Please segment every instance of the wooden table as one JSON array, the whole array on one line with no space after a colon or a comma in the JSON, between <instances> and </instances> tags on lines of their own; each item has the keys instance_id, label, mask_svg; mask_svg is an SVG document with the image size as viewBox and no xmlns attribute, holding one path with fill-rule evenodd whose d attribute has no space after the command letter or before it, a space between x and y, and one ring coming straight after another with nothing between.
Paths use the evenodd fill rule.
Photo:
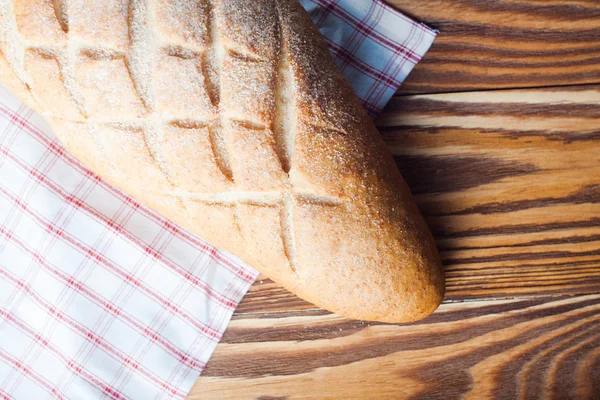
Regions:
<instances>
[{"instance_id":1,"label":"wooden table","mask_svg":"<svg viewBox=\"0 0 600 400\"><path fill-rule=\"evenodd\" d=\"M443 32L377 123L434 234L446 269L447 297L437 312L423 321L405 325L389 325L348 320L303 302L266 278L261 276L239 307L220 345L188 398L192 399L369 398L419 399L490 398L600 399L600 2L593 0L427 0L392 0L393 5Z\"/></svg>"}]
</instances>

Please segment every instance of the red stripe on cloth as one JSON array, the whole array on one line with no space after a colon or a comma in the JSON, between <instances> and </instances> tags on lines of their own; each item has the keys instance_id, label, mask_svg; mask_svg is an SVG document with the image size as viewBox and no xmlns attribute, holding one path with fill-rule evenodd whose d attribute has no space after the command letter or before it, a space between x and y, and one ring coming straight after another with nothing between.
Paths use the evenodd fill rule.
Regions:
<instances>
[{"instance_id":1,"label":"red stripe on cloth","mask_svg":"<svg viewBox=\"0 0 600 400\"><path fill-rule=\"evenodd\" d=\"M148 217L153 221L168 228L175 234L196 246L196 249L208 255L221 263L231 271L244 280L251 283L257 276L235 261L227 257L214 247L185 232L178 227L146 208L141 206L139 202L107 183L94 173L85 168L81 163L68 153L64 149L61 145L47 137L44 133L40 131L28 122L5 107L0 104L0 114L12 120L14 118L35 139L46 146L49 150L58 155L78 172L88 177L92 177L98 181L101 186L122 200L128 203L133 207L138 208ZM133 237L127 232L122 229L119 233L126 235L130 239Z\"/></svg>"},{"instance_id":2,"label":"red stripe on cloth","mask_svg":"<svg viewBox=\"0 0 600 400\"><path fill-rule=\"evenodd\" d=\"M111 385L85 370L84 366L75 362L59 350L49 341L41 336L33 329L13 314L0 307L0 316L2 316L16 327L27 335L36 343L49 351L62 361L67 368L78 376L80 375L90 383L101 391L109 394L116 399L124 399L125 397Z\"/></svg>"},{"instance_id":3,"label":"red stripe on cloth","mask_svg":"<svg viewBox=\"0 0 600 400\"><path fill-rule=\"evenodd\" d=\"M95 217L105 223L105 225L116 233L123 235L156 259L161 262L189 282L200 289L203 293L219 302L222 305L230 309L234 308L236 304L234 300L230 298L226 298L213 290L199 279L193 276L160 253L142 243L136 238L110 220L106 217L87 205L85 201L65 192L58 186L44 175L31 168L24 162L11 153L7 148L0 146L0 153L10 159L25 172L26 172L34 179L45 186L67 203L86 212L91 216ZM94 258L97 254L89 254Z\"/></svg>"},{"instance_id":4,"label":"red stripe on cloth","mask_svg":"<svg viewBox=\"0 0 600 400\"><path fill-rule=\"evenodd\" d=\"M353 29L351 34L347 39L344 45L347 49L348 54L355 55L358 50L369 35L361 34L361 33L373 31L373 26L377 24L383 15L380 7L377 7L375 2L372 2L361 22L363 26L363 32L357 29ZM343 73L348 62L347 58L339 68ZM373 17L374 13L376 17ZM337 8L342 8L338 6Z\"/></svg>"},{"instance_id":5,"label":"red stripe on cloth","mask_svg":"<svg viewBox=\"0 0 600 400\"><path fill-rule=\"evenodd\" d=\"M121 315L126 315L123 310L98 294L92 290L86 285L69 275L62 273L60 269L46 262L44 257L40 256L38 252L27 247L24 243L9 232L7 232L4 228L0 227L0 232L7 238L19 246L55 276L58 277L72 289L79 292L86 293L88 298L95 300L97 305L102 308L106 308L114 314ZM180 316L185 321L189 323L205 335L209 340L219 341L221 337L221 333L199 322L195 321L190 317ZM178 310L177 306L172 308ZM106 303L108 306L103 307Z\"/></svg>"},{"instance_id":6,"label":"red stripe on cloth","mask_svg":"<svg viewBox=\"0 0 600 400\"><path fill-rule=\"evenodd\" d=\"M9 233L0 226L0 233L17 245L34 259L42 267L53 275L61 280L70 288L75 291L85 295L89 299L94 299L99 306L106 305L106 309L119 316L126 315L119 307L113 305L107 300L92 291L83 283L65 274L45 261L38 253L31 249L14 235ZM166 388L175 395L178 392L176 388L171 388L169 384L162 381L141 368L136 370L140 372L152 382L158 385L162 388ZM60 320L68 321L69 319L64 313L56 309L51 306L48 311L50 315ZM104 340L90 332L93 336L88 338L95 341L96 344L102 344ZM114 355L118 356L120 354L111 346L106 346ZM186 397L184 392L181 397Z\"/></svg>"},{"instance_id":7,"label":"red stripe on cloth","mask_svg":"<svg viewBox=\"0 0 600 400\"><path fill-rule=\"evenodd\" d=\"M404 65L407 59L405 58L399 63L395 63L393 58L390 58L384 70L387 73L389 69L393 68L396 71L400 71ZM418 29L418 26L412 23L410 33L406 39L409 41L412 39L415 34L421 33L425 32L421 29ZM378 105L384 95L384 92L380 90L376 95L374 98L374 100ZM375 88L372 88L368 95L372 95L372 93ZM422 38L415 43L420 43Z\"/></svg>"},{"instance_id":8,"label":"red stripe on cloth","mask_svg":"<svg viewBox=\"0 0 600 400\"><path fill-rule=\"evenodd\" d=\"M119 313L117 309L106 301L103 304L105 310L122 321L126 325L138 331L144 337L157 344L170 353L175 358L181 360L184 364L197 371L201 372L205 366L204 363L189 354L183 353L168 340L142 324L134 318L126 314ZM54 307L41 298L39 294L33 289L29 283L25 282L10 274L0 269L0 275L12 282L12 284L28 295L33 301L56 320L62 323L74 332L82 335L87 341L89 338L88 333L91 332L75 320L62 313L59 319ZM105 345L111 347L108 341Z\"/></svg>"},{"instance_id":9,"label":"red stripe on cloth","mask_svg":"<svg viewBox=\"0 0 600 400\"><path fill-rule=\"evenodd\" d=\"M392 89L396 89L400 86L402 82L396 79L394 76L387 74L383 71L376 69L358 57L355 56L348 52L346 48L340 46L336 43L326 38L325 41L337 58L341 59L357 68L357 69L381 83Z\"/></svg>"},{"instance_id":10,"label":"red stripe on cloth","mask_svg":"<svg viewBox=\"0 0 600 400\"><path fill-rule=\"evenodd\" d=\"M100 336L76 323L63 313L50 306L47 310L49 315L53 316L56 320L65 322L69 324L73 332L78 333L85 340L94 346L103 349L107 354L136 372L139 372L144 378L162 388L167 388L171 393L183 398L185 394L152 373L138 364L132 364L130 358L120 353L112 346L104 341ZM74 289L78 292L85 291L82 283L67 275L63 275L62 278L67 279L68 287ZM115 388L105 387L102 389L113 394L118 394ZM34 257L39 263L43 258L35 252ZM31 252L31 249L27 248L20 242L22 250ZM11 239L15 242L20 243L12 234ZM120 314L125 314L116 307L112 306L113 309L117 309ZM18 285L22 288L25 285ZM46 262L46 266L51 265Z\"/></svg>"},{"instance_id":11,"label":"red stripe on cloth","mask_svg":"<svg viewBox=\"0 0 600 400\"><path fill-rule=\"evenodd\" d=\"M416 63L420 62L420 57L403 45L381 33L371 29L361 20L356 19L353 15L349 13L343 8L336 5L335 7L332 7L330 12L334 14L347 23L353 26L356 30L361 32L365 35L384 46L400 55L405 55ZM330 1L324 0L313 0L314 2L323 6L330 6ZM420 26L421 25L411 20L408 20L411 24ZM378 2L378 7L382 4Z\"/></svg>"},{"instance_id":12,"label":"red stripe on cloth","mask_svg":"<svg viewBox=\"0 0 600 400\"><path fill-rule=\"evenodd\" d=\"M8 397L10 396L0 388L0 399L3 400L13 400L13 398L12 397Z\"/></svg>"},{"instance_id":13,"label":"red stripe on cloth","mask_svg":"<svg viewBox=\"0 0 600 400\"><path fill-rule=\"evenodd\" d=\"M8 354L6 354L0 347L0 359L4 360L8 365L12 365L14 369L22 373L23 375L29 377L33 381L41 388L49 394L55 398L59 400L65 399L65 395L52 386L47 380L42 377L34 370L30 367L24 364L20 361L15 359Z\"/></svg>"},{"instance_id":14,"label":"red stripe on cloth","mask_svg":"<svg viewBox=\"0 0 600 400\"><path fill-rule=\"evenodd\" d=\"M61 229L55 229L53 225L44 220L39 225L53 235L59 237L71 245L82 254L90 258L104 266L123 278L125 282L140 289L148 294L157 301L196 326L213 338L217 337L213 330L207 327L203 327L201 322L186 314L161 295L142 284L139 280L132 276L127 274L108 260L101 254L76 240ZM25 163L0 145L0 153L3 154L26 172L30 173L31 177L41 183L52 187L56 193L63 192L57 187L53 187L53 184L44 176L29 168ZM202 283L196 278L185 272L184 277L219 303L229 309L233 309L235 305L234 301L230 299L226 299ZM2 193L10 199L24 211L37 218L42 218L37 215L23 202L11 195L2 188L0 188L0 193ZM146 252L152 251L160 259L159 253L145 247ZM70 204L69 196L63 195L63 199ZM81 208L84 208L82 201L76 201L77 204L81 203ZM175 264L165 264L166 265L178 268Z\"/></svg>"},{"instance_id":15,"label":"red stripe on cloth","mask_svg":"<svg viewBox=\"0 0 600 400\"><path fill-rule=\"evenodd\" d=\"M377 107L377 106L370 103L364 102L362 104L365 109L370 116L375 117L380 111Z\"/></svg>"}]
</instances>

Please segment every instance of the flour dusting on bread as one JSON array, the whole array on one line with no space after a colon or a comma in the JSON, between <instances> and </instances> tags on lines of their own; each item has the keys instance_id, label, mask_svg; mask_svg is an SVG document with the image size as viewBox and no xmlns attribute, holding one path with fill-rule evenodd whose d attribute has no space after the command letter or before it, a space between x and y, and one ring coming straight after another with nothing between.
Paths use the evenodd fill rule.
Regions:
<instances>
[{"instance_id":1,"label":"flour dusting on bread","mask_svg":"<svg viewBox=\"0 0 600 400\"><path fill-rule=\"evenodd\" d=\"M71 152L108 181L204 239L231 252L298 295L322 307L353 318L391 322L411 321L428 315L439 305L445 288L436 246L377 130L328 55L328 49L297 0L0 0L0 78L13 92L46 117L59 138Z\"/></svg>"}]
</instances>

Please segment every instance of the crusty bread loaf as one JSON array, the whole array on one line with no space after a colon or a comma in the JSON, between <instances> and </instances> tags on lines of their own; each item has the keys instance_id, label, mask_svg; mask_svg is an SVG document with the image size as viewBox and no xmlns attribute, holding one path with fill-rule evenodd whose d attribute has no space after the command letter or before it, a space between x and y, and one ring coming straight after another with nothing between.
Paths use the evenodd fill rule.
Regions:
<instances>
[{"instance_id":1,"label":"crusty bread loaf","mask_svg":"<svg viewBox=\"0 0 600 400\"><path fill-rule=\"evenodd\" d=\"M0 0L0 82L47 119L66 148L95 172L152 208L219 247L233 253L301 297L317 305L349 317L390 322L410 321L429 315L441 302L445 284L435 244L378 132L333 63L322 40L297 0Z\"/></svg>"}]
</instances>

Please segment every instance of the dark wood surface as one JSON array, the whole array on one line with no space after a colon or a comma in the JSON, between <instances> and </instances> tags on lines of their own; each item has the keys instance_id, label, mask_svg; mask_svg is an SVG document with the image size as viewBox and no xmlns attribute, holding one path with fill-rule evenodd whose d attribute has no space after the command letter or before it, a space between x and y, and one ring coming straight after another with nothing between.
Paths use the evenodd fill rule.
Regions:
<instances>
[{"instance_id":1,"label":"dark wood surface","mask_svg":"<svg viewBox=\"0 0 600 400\"><path fill-rule=\"evenodd\" d=\"M593 0L390 0L386 2L441 31L434 45L404 83L401 93L426 93L505 88L520 88L587 84L600 82L600 2Z\"/></svg>"},{"instance_id":2,"label":"dark wood surface","mask_svg":"<svg viewBox=\"0 0 600 400\"><path fill-rule=\"evenodd\" d=\"M420 399L600 399L600 84L600 3L592 0L420 1L392 0L397 7L444 31L377 122L434 235L446 269L447 295L441 308L427 319L413 324L389 325L347 320L306 303L261 275L239 307L221 343L188 398L193 399L367 398Z\"/></svg>"},{"instance_id":3,"label":"dark wood surface","mask_svg":"<svg viewBox=\"0 0 600 400\"><path fill-rule=\"evenodd\" d=\"M333 315L315 311L261 315L239 315L231 322L227 332L189 398L194 399L247 399L325 398L453 399L464 397L470 399L567 398L597 399L600 383L600 295L563 296L522 299L491 300L484 303L465 302L444 304L436 313L421 322L400 326L349 321Z\"/></svg>"}]
</instances>

